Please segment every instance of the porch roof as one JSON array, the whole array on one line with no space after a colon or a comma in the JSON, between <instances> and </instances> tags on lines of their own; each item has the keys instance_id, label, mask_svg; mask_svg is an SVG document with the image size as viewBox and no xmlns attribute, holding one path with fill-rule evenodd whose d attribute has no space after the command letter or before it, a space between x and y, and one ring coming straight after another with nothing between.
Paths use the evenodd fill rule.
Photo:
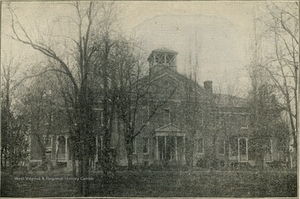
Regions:
<instances>
[{"instance_id":1,"label":"porch roof","mask_svg":"<svg viewBox=\"0 0 300 199\"><path fill-rule=\"evenodd\" d=\"M161 127L156 129L155 132L182 132L182 130L177 127L176 126L172 124L167 124L169 125L165 125Z\"/></svg>"}]
</instances>

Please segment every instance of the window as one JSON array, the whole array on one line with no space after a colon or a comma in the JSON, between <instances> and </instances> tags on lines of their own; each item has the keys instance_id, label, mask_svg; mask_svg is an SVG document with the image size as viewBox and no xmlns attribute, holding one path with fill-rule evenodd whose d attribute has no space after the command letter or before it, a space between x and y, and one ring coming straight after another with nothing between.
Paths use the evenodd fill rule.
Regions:
<instances>
[{"instance_id":1,"label":"window","mask_svg":"<svg viewBox=\"0 0 300 199\"><path fill-rule=\"evenodd\" d=\"M267 139L266 144L266 152L267 154L271 154L272 152L272 140L271 139Z\"/></svg>"},{"instance_id":2,"label":"window","mask_svg":"<svg viewBox=\"0 0 300 199\"><path fill-rule=\"evenodd\" d=\"M229 149L230 155L233 161L234 160L238 160L239 162L243 162L248 161L248 138L238 137L231 137L229 140Z\"/></svg>"},{"instance_id":3,"label":"window","mask_svg":"<svg viewBox=\"0 0 300 199\"><path fill-rule=\"evenodd\" d=\"M271 162L272 160L272 141L271 139L267 139L266 141L265 148L266 146L265 150L266 148L265 161L267 162Z\"/></svg>"},{"instance_id":4,"label":"window","mask_svg":"<svg viewBox=\"0 0 300 199\"><path fill-rule=\"evenodd\" d=\"M43 142L46 148L51 148L52 146L52 138L49 136L44 135L43 138Z\"/></svg>"},{"instance_id":5,"label":"window","mask_svg":"<svg viewBox=\"0 0 300 199\"><path fill-rule=\"evenodd\" d=\"M165 160L166 158L166 145L165 147L166 141L164 136L159 136L157 137L158 139L158 145L159 159L161 160Z\"/></svg>"},{"instance_id":6,"label":"window","mask_svg":"<svg viewBox=\"0 0 300 199\"><path fill-rule=\"evenodd\" d=\"M167 136L166 138L165 136L166 142L166 160L174 160L175 158L175 137L171 136Z\"/></svg>"},{"instance_id":7,"label":"window","mask_svg":"<svg viewBox=\"0 0 300 199\"><path fill-rule=\"evenodd\" d=\"M165 55L163 54L156 54L155 57L155 62L160 65L165 63Z\"/></svg>"},{"instance_id":8,"label":"window","mask_svg":"<svg viewBox=\"0 0 300 199\"><path fill-rule=\"evenodd\" d=\"M149 138L143 138L143 152L144 154L148 154L149 152Z\"/></svg>"},{"instance_id":9,"label":"window","mask_svg":"<svg viewBox=\"0 0 300 199\"><path fill-rule=\"evenodd\" d=\"M103 126L104 122L103 114L103 110L98 110L100 109L96 110L95 111L95 118L96 116L95 120L97 125Z\"/></svg>"},{"instance_id":10,"label":"window","mask_svg":"<svg viewBox=\"0 0 300 199\"><path fill-rule=\"evenodd\" d=\"M175 56L171 54L167 54L166 57L166 63L170 66L174 66L175 64Z\"/></svg>"},{"instance_id":11,"label":"window","mask_svg":"<svg viewBox=\"0 0 300 199\"><path fill-rule=\"evenodd\" d=\"M103 151L104 147L103 136L100 136L100 150Z\"/></svg>"},{"instance_id":12,"label":"window","mask_svg":"<svg viewBox=\"0 0 300 199\"><path fill-rule=\"evenodd\" d=\"M218 148L218 154L223 155L225 154L225 140L223 139L219 139L218 142L218 146L217 144Z\"/></svg>"},{"instance_id":13,"label":"window","mask_svg":"<svg viewBox=\"0 0 300 199\"><path fill-rule=\"evenodd\" d=\"M148 111L148 107L144 106L146 107L142 107L141 114L142 125L143 124L148 123L148 117L149 119Z\"/></svg>"},{"instance_id":14,"label":"window","mask_svg":"<svg viewBox=\"0 0 300 199\"><path fill-rule=\"evenodd\" d=\"M103 110L101 110L100 113L100 125L103 126L104 124L104 119Z\"/></svg>"},{"instance_id":15,"label":"window","mask_svg":"<svg viewBox=\"0 0 300 199\"><path fill-rule=\"evenodd\" d=\"M198 140L197 138L197 145L196 143L197 149L197 153L203 154L204 152L204 139L203 138L199 138Z\"/></svg>"},{"instance_id":16,"label":"window","mask_svg":"<svg viewBox=\"0 0 300 199\"><path fill-rule=\"evenodd\" d=\"M102 153L104 147L103 144L103 136L98 136L100 137L96 136L96 145L97 149L96 147L96 152L101 153Z\"/></svg>"},{"instance_id":17,"label":"window","mask_svg":"<svg viewBox=\"0 0 300 199\"><path fill-rule=\"evenodd\" d=\"M130 107L129 115L130 117L130 121L129 121L131 125L136 121L136 116L135 118L136 114L136 108L134 107Z\"/></svg>"},{"instance_id":18,"label":"window","mask_svg":"<svg viewBox=\"0 0 300 199\"><path fill-rule=\"evenodd\" d=\"M240 138L239 141L239 149L240 155L246 155L247 153L247 148L246 139L242 138Z\"/></svg>"},{"instance_id":19,"label":"window","mask_svg":"<svg viewBox=\"0 0 300 199\"><path fill-rule=\"evenodd\" d=\"M163 114L164 124L170 124L171 123L170 120L170 109L169 108L165 108Z\"/></svg>"},{"instance_id":20,"label":"window","mask_svg":"<svg viewBox=\"0 0 300 199\"><path fill-rule=\"evenodd\" d=\"M257 147L255 139L252 138L248 140L248 160L250 160L254 161L256 159L257 153Z\"/></svg>"},{"instance_id":21,"label":"window","mask_svg":"<svg viewBox=\"0 0 300 199\"><path fill-rule=\"evenodd\" d=\"M237 156L238 154L238 138L236 137L231 137L229 141L230 143L230 156Z\"/></svg>"},{"instance_id":22,"label":"window","mask_svg":"<svg viewBox=\"0 0 300 199\"><path fill-rule=\"evenodd\" d=\"M136 154L136 138L134 138L133 141L132 146L133 144L132 148L133 146L132 150L132 153L135 154Z\"/></svg>"},{"instance_id":23,"label":"window","mask_svg":"<svg viewBox=\"0 0 300 199\"><path fill-rule=\"evenodd\" d=\"M248 116L246 115L241 115L241 128L247 129L248 127L248 122L249 124L248 120Z\"/></svg>"},{"instance_id":24,"label":"window","mask_svg":"<svg viewBox=\"0 0 300 199\"><path fill-rule=\"evenodd\" d=\"M54 120L54 115L53 111L51 112L49 118L50 116L50 122L52 123Z\"/></svg>"},{"instance_id":25,"label":"window","mask_svg":"<svg viewBox=\"0 0 300 199\"><path fill-rule=\"evenodd\" d=\"M203 124L203 117L204 115L202 110L200 111L199 112L199 118L198 122L199 120L199 125L202 126ZM197 109L196 112L198 112Z\"/></svg>"},{"instance_id":26,"label":"window","mask_svg":"<svg viewBox=\"0 0 300 199\"><path fill-rule=\"evenodd\" d=\"M46 152L49 156L49 152L50 154L52 150L52 136L48 135L43 135L43 143L46 149Z\"/></svg>"}]
</instances>

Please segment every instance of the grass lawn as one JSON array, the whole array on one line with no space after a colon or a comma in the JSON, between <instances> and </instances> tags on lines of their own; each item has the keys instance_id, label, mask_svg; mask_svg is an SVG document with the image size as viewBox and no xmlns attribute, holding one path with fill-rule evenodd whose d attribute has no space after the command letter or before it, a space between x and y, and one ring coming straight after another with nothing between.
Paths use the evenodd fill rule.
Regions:
<instances>
[{"instance_id":1,"label":"grass lawn","mask_svg":"<svg viewBox=\"0 0 300 199\"><path fill-rule=\"evenodd\" d=\"M172 197L206 197L210 196L221 197L286 197L297 197L297 176L296 172L283 172L267 171L260 173L253 171L233 171L229 172L225 171L161 171L137 170L135 171L121 171L117 172L116 177L108 182L104 182L101 173L96 173L92 174L89 180L91 192L91 196L100 196L131 197L135 196L140 197ZM20 197L65 197L80 196L78 190L78 180L72 179L72 176L62 172L35 172L37 173L15 174L12 176L2 173L1 180L1 196Z\"/></svg>"}]
</instances>

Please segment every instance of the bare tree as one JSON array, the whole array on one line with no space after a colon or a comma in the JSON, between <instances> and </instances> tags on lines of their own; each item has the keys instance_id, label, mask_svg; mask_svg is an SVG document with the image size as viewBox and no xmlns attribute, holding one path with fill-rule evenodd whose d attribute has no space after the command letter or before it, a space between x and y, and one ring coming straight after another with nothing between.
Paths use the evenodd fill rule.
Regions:
<instances>
[{"instance_id":1,"label":"bare tree","mask_svg":"<svg viewBox=\"0 0 300 199\"><path fill-rule=\"evenodd\" d=\"M253 152L256 157L256 161L261 169L264 167L264 158L267 152L267 139L275 135L277 136L277 139L282 141L283 149L287 144L287 138L291 136L296 136L294 129L296 123L294 116L289 118L292 132L288 134L281 116L282 112L289 113L290 116L297 114L296 109L291 108L293 106L297 107L297 97L294 92L297 86L297 75L294 77L289 76L291 73L296 74L291 70L296 70L296 62L293 63L289 62L289 65L283 64L283 59L287 59L289 55L285 53L290 44L286 42L286 36L279 27L278 18L276 20L276 10L280 8L276 6L276 9L273 8L269 8L271 19L262 22L261 18L255 18L254 23L254 33L251 64L249 66L249 74L251 81L251 91L249 92L248 103L251 115L250 119L252 135ZM258 34L263 23L263 27L269 28L262 34ZM269 52L265 45L269 41L272 45L271 52ZM290 48L296 48L293 43L296 41L292 41ZM289 152L289 146L283 151ZM296 61L295 56L292 60ZM280 56L283 56L281 61ZM290 79L288 84L288 79Z\"/></svg>"},{"instance_id":2,"label":"bare tree","mask_svg":"<svg viewBox=\"0 0 300 199\"><path fill-rule=\"evenodd\" d=\"M78 157L80 165L79 172L80 176L89 176L89 160L93 152L90 146L90 141L93 140L92 125L91 121L93 109L94 95L90 85L94 85L94 73L97 68L101 68L104 79L103 80L104 111L105 141L106 145L109 145L111 136L108 117L111 117L107 109L108 97L108 78L107 74L109 66L109 51L112 44L110 39L112 18L113 7L105 3L101 3L97 4L93 2L89 2L83 3L77 2L69 5L74 8L74 16L68 16L59 18L59 20L66 19L76 33L75 38L65 35L52 35L46 40L46 35L38 31L39 39L34 39L21 23L11 7L10 9L11 15L11 25L13 33L11 38L31 47L46 56L53 63L46 69L65 77L63 81L67 81L70 88L69 96L74 114L74 119L76 143L79 147L79 152ZM80 181L80 193L86 197L89 193L89 185L87 181ZM65 50L61 51L60 46L56 44L60 42L65 45ZM95 58L95 53L103 55L99 58ZM98 64L95 60L101 61ZM55 42L51 41L55 38ZM99 43L96 42L98 39Z\"/></svg>"},{"instance_id":3,"label":"bare tree","mask_svg":"<svg viewBox=\"0 0 300 199\"><path fill-rule=\"evenodd\" d=\"M119 47L117 52L117 56L119 65L116 71L116 76L117 102L116 111L117 109L118 118L122 121L125 138L126 151L127 155L128 167L130 169L132 168L132 164L133 142L136 137L144 132L152 118L156 115L160 108L164 106L174 94L177 88L162 88L162 86L153 82L153 74L151 73L151 69L147 69L143 60L145 60L143 52L136 43L123 40L117 44ZM164 93L165 95L159 97L156 93Z\"/></svg>"},{"instance_id":4,"label":"bare tree","mask_svg":"<svg viewBox=\"0 0 300 199\"><path fill-rule=\"evenodd\" d=\"M25 160L26 156L25 152L27 147L26 141L27 131L24 118L22 118L21 113L16 110L16 104L18 103L15 99L17 92L22 81L17 79L20 72L20 63L17 62L15 57L4 56L4 60L1 65L1 99L2 97L1 106L1 130L2 134L1 139L1 165L5 170L8 164L12 173L14 166L17 166L18 162Z\"/></svg>"},{"instance_id":5,"label":"bare tree","mask_svg":"<svg viewBox=\"0 0 300 199\"><path fill-rule=\"evenodd\" d=\"M58 130L58 128L64 129L66 126L63 121L65 120L62 116L65 109L63 107L62 99L59 95L59 89L57 88L59 85L55 80L55 74L51 73L43 73L35 77L25 88L22 96L20 99L22 103L20 110L24 113L24 117L26 117L29 125L30 125L30 133L31 143L37 143L37 154L39 154L42 160L42 164L38 166L46 167L50 161L50 157L45 153L52 154L52 151L49 151L49 148L52 148L50 138L50 132L54 132ZM57 154L54 154L56 158L55 164L57 162ZM35 148L31 148L33 152ZM47 145L49 147L47 150Z\"/></svg>"},{"instance_id":6,"label":"bare tree","mask_svg":"<svg viewBox=\"0 0 300 199\"><path fill-rule=\"evenodd\" d=\"M267 4L268 13L262 18L255 19L255 48L256 54L254 59L257 69L253 70L253 76L259 76L254 74L258 72L263 74L263 78L268 84L272 84L275 89L274 91L279 101L278 106L285 111L285 115L284 116L290 127L290 131L289 135L293 143L292 146L295 151L295 155L297 152L297 147L298 111L298 95L297 90L299 86L298 70L299 60L299 2L288 2L284 3L271 3ZM263 33L259 33L260 30Z\"/></svg>"}]
</instances>

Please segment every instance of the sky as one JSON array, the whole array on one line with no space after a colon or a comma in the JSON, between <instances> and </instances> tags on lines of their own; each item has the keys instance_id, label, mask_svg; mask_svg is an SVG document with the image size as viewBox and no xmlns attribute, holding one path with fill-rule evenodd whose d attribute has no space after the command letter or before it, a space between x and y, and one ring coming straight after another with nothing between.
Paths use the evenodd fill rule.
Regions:
<instances>
[{"instance_id":1,"label":"sky","mask_svg":"<svg viewBox=\"0 0 300 199\"><path fill-rule=\"evenodd\" d=\"M263 6L263 3L243 2L225 2L209 1L201 2L197 1L177 2L148 2L143 2L123 3L124 10L119 17L129 22L123 28L133 34L142 42L144 48L149 55L153 49L164 47L177 51L177 65L179 73L187 73L188 67L191 65L188 59L190 53L195 57L195 52L198 52L197 78L200 85L207 80L212 80L215 92L228 93L227 87L235 87L236 91L235 95L245 96L249 87L249 80L246 66L249 64L251 56L250 48L252 44L254 11L259 6ZM191 62L196 62L194 57Z\"/></svg>"},{"instance_id":2,"label":"sky","mask_svg":"<svg viewBox=\"0 0 300 199\"><path fill-rule=\"evenodd\" d=\"M264 2L208 1L174 1L170 2L166 1L123 1L117 3L119 12L118 15L118 25L127 36L134 37L140 41L143 49L150 55L151 51L158 48L165 47L174 50L178 52L177 61L178 72L183 73L187 73L190 65L195 65L195 57L198 57L197 76L200 85L207 80L212 80L215 92L227 93L227 87L235 87L238 93L233 93L244 96L249 88L249 80L246 67L249 63L251 58L251 48L253 36L253 21L256 10L264 7ZM57 16L68 15L72 13L66 2L49 2L45 3L35 2L26 3L22 2L11 3L16 14L21 22L28 31L35 37L39 37L36 30L39 29L52 32L63 31L67 34L71 35L75 33L63 25L49 26L53 21L58 22ZM2 28L4 36L2 34L2 54L13 54L17 56L24 68L36 63L41 59L38 53L28 47L10 39L7 35L11 34L10 27L10 15L3 5L3 20ZM192 56L192 62L188 61L190 56Z\"/></svg>"}]
</instances>

